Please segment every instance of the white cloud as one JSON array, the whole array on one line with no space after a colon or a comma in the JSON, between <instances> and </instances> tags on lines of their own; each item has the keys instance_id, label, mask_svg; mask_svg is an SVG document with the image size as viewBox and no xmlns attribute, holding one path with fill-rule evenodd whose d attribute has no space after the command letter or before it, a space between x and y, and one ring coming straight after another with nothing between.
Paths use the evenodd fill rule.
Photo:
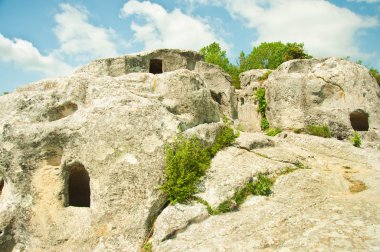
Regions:
<instances>
[{"instance_id":1,"label":"white cloud","mask_svg":"<svg viewBox=\"0 0 380 252\"><path fill-rule=\"evenodd\" d=\"M144 43L144 49L169 48L191 49L198 50L204 46L216 41L220 43L223 48L230 48L223 40L218 38L209 24L202 20L196 18L182 13L179 9L175 9L171 12L166 11L163 7L157 4L146 1L141 2L134 0L126 2L122 9L122 17L128 17L134 15L141 17L145 22L143 25L133 21L131 25L136 41Z\"/></svg>"},{"instance_id":2,"label":"white cloud","mask_svg":"<svg viewBox=\"0 0 380 252\"><path fill-rule=\"evenodd\" d=\"M35 48L31 42L17 38L13 40L7 38L0 34L0 60L6 62L12 62L16 64L21 68L28 71L34 71L43 73L46 76L52 76L66 74L70 73L73 70L71 66L60 60L51 54L45 56L40 53L37 48Z\"/></svg>"},{"instance_id":3,"label":"white cloud","mask_svg":"<svg viewBox=\"0 0 380 252\"><path fill-rule=\"evenodd\" d=\"M55 19L57 26L53 29L60 43L60 47L57 52L61 55L73 58L80 61L101 57L108 57L117 55L116 43L112 42L116 40L116 35L113 30L95 26L88 22L88 11L83 7L75 6L75 7L69 4L60 4L61 12L55 15Z\"/></svg>"},{"instance_id":4,"label":"white cloud","mask_svg":"<svg viewBox=\"0 0 380 252\"><path fill-rule=\"evenodd\" d=\"M345 8L338 7L327 1L321 0L224 0L218 1L214 0L186 0L190 3L221 5L225 7L232 17L242 21L246 27L257 30L258 38L252 43L255 45L266 41L303 42L309 53L316 56L348 56L366 58L368 55L361 53L358 48L356 41L358 32L363 29L377 26L379 21L374 17L367 17L361 16Z\"/></svg>"}]
</instances>

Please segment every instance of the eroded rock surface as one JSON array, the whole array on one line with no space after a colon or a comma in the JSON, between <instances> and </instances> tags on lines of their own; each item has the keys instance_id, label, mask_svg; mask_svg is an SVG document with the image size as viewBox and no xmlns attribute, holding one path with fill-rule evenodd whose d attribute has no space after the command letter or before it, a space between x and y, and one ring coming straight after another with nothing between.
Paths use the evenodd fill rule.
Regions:
<instances>
[{"instance_id":1,"label":"eroded rock surface","mask_svg":"<svg viewBox=\"0 0 380 252\"><path fill-rule=\"evenodd\" d=\"M192 224L172 239L168 239L153 247L154 251L319 251L376 251L380 249L380 202L378 198L380 191L380 151L368 149L358 149L347 143L340 142L334 139L326 139L318 137L288 133L287 137L273 137L277 145L251 150L250 155L263 158L270 162L288 165L294 162L301 162L304 166L292 172L278 175L270 197L258 196L250 196L238 211L210 217L202 222ZM204 199L214 202L208 195L224 184L234 184L230 181L231 177L240 177L243 171L236 168L239 157L226 154L232 149L226 149L218 154L213 161L213 165L205 179L206 184L214 183L216 174L224 172L225 177L219 176L219 183L205 188L205 192L199 195ZM247 161L247 165L265 167L266 162L251 159L252 163L246 158L240 158ZM215 164L220 158L219 154L225 158L224 167L214 171ZM234 188L224 188L224 194L230 193L231 198ZM277 170L271 170L272 175ZM360 188L356 185L365 185ZM240 182L241 187L245 182Z\"/></svg>"},{"instance_id":2,"label":"eroded rock surface","mask_svg":"<svg viewBox=\"0 0 380 252\"><path fill-rule=\"evenodd\" d=\"M152 225L152 221L167 201L159 188L164 178L165 156L165 144L179 132L203 124L216 123L220 121L219 105L213 99L204 79L196 72L185 69L187 65L181 61L176 68L185 68L156 75L149 73L117 73L98 74L85 68L68 77L40 81L24 87L13 93L0 97L0 175L5 179L0 198L0 251L103 251L139 251ZM214 130L221 126L217 123Z\"/></svg>"},{"instance_id":3,"label":"eroded rock surface","mask_svg":"<svg viewBox=\"0 0 380 252\"><path fill-rule=\"evenodd\" d=\"M380 87L365 67L359 65L346 60L335 58L326 59L294 60L283 63L279 68L270 75L268 80L264 83L268 105L266 114L271 126L286 129L300 129L312 124L329 126L334 136L340 139L347 138L352 135L353 130L360 131L363 138L379 142L380 116Z\"/></svg>"},{"instance_id":4,"label":"eroded rock surface","mask_svg":"<svg viewBox=\"0 0 380 252\"><path fill-rule=\"evenodd\" d=\"M231 78L218 67L204 62L202 56L195 52L175 50L159 50L151 52L95 61L67 77L38 81L0 98L0 251L140 251L144 244L152 242L154 251L374 251L380 250L380 151L374 147L379 144L379 88L363 67L335 58L319 60L296 60L285 63L266 80L258 80L267 70L252 70L241 75L243 89L238 91L231 87ZM249 131L259 131L260 119L253 93L259 87L266 87L268 105L267 116L272 126L286 129L274 138L259 133L242 132L233 145L218 152L211 162L211 166L199 185L198 199L185 205L169 205L160 187L164 181L165 147L180 131L186 138L194 135L210 145L224 125L222 118L235 119L234 125ZM270 196L251 196L233 212L217 215L210 211L226 200L230 200L236 191L257 178L261 172L277 178ZM291 133L290 129L302 128L311 123L328 124L337 138L347 138L355 129L360 131L365 148L356 148L349 142Z\"/></svg>"}]
</instances>

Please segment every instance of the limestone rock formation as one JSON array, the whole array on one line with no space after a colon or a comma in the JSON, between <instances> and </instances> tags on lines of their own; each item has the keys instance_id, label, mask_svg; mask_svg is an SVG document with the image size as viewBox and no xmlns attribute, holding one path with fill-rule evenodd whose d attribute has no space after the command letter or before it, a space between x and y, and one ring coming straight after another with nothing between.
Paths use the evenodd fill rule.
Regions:
<instances>
[{"instance_id":1,"label":"limestone rock formation","mask_svg":"<svg viewBox=\"0 0 380 252\"><path fill-rule=\"evenodd\" d=\"M368 140L379 140L380 134L380 87L365 67L359 65L346 60L335 58L326 59L294 60L283 63L278 69L271 74L265 84L268 106L266 114L271 126L286 129L292 129L305 128L308 124L329 125L334 137L341 139L349 138L354 130L363 132L362 137Z\"/></svg>"},{"instance_id":2,"label":"limestone rock formation","mask_svg":"<svg viewBox=\"0 0 380 252\"><path fill-rule=\"evenodd\" d=\"M152 246L152 251L306 251L315 250L338 251L376 251L380 249L380 151L374 147L379 144L379 89L363 67L335 58L319 60L298 60L286 62L270 75L268 80L258 80L267 70L252 70L241 75L243 90L231 88L231 78L218 67L204 62L202 56L196 52L167 49L108 59L96 60L67 77L43 80L27 85L8 95L0 96L0 251L119 251L136 252ZM165 146L181 131L186 138L194 135L210 145L228 120L248 131L260 131L257 104L252 94L259 87L266 87L268 105L267 116L272 126L284 128L284 132L274 137L267 136L260 132L242 132L233 144L217 153L198 187L199 192L186 204L170 205L160 187L165 179ZM249 196L246 201L231 212L217 215L212 211L246 185L257 180L262 173L276 180L269 196ZM292 133L291 129L305 127L308 123L329 124L336 138L347 138L354 129L365 128L362 118L368 118L368 132L361 132L365 148L355 148L350 142Z\"/></svg>"},{"instance_id":3,"label":"limestone rock formation","mask_svg":"<svg viewBox=\"0 0 380 252\"><path fill-rule=\"evenodd\" d=\"M210 170L205 178L206 189L200 196L211 204L216 205L229 197L251 177L258 173L259 169L273 169L263 171L278 175L270 197L251 196L235 211L210 217L200 222L184 224L176 235L154 246L152 251L294 251L376 251L380 249L380 202L378 196L380 192L380 152L376 150L355 148L351 144L332 139L328 139L312 136L287 133L273 139L275 145L249 151L235 147L222 150L214 159ZM305 165L293 171L295 165Z\"/></svg>"},{"instance_id":4,"label":"limestone rock formation","mask_svg":"<svg viewBox=\"0 0 380 252\"><path fill-rule=\"evenodd\" d=\"M113 71L100 74L99 62L110 61L110 70L119 59L97 61L67 77L40 81L24 87L13 93L0 97L0 174L3 178L0 203L0 245L1 251L101 251L139 251L152 225L152 220L165 204L166 200L159 188L164 178L165 154L165 143L181 130L185 130L196 126L220 121L219 106L212 98L211 93L200 74L184 68L201 56L190 51L187 64L182 56L183 52L169 51L168 64L178 70L167 72L166 55L162 56L164 73L155 75L151 73L117 73ZM128 56L129 62L147 60L141 56ZM151 53L149 57L157 56L160 51ZM172 61L179 64L172 65Z\"/></svg>"}]
</instances>

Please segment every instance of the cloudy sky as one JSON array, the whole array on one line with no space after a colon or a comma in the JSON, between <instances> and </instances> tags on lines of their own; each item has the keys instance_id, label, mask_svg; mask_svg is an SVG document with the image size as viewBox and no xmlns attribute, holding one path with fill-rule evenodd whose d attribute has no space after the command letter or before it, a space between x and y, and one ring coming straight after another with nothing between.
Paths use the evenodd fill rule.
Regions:
<instances>
[{"instance_id":1,"label":"cloudy sky","mask_svg":"<svg viewBox=\"0 0 380 252\"><path fill-rule=\"evenodd\" d=\"M380 0L197 0L157 0L153 1L123 0L70 0L66 1L54 0L0 0L0 93L13 90L19 86L43 78L69 74L76 68L96 58L120 55L158 48L177 48L198 50L202 47L216 41L226 50L231 61L235 63L240 51L250 52L254 46L266 41L303 42L308 53L318 57L331 56L350 57L354 60L361 59L366 66L380 68Z\"/></svg>"}]
</instances>

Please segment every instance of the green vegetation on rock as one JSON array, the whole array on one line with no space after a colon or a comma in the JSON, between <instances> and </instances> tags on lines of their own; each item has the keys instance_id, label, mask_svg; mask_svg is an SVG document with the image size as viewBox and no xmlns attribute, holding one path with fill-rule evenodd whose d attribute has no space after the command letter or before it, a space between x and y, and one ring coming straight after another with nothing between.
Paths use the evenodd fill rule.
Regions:
<instances>
[{"instance_id":1,"label":"green vegetation on rock","mask_svg":"<svg viewBox=\"0 0 380 252\"><path fill-rule=\"evenodd\" d=\"M351 140L354 146L357 147L361 147L361 143L362 144L360 136L358 132L356 131L355 130L354 135Z\"/></svg>"},{"instance_id":2,"label":"green vegetation on rock","mask_svg":"<svg viewBox=\"0 0 380 252\"><path fill-rule=\"evenodd\" d=\"M177 203L182 203L190 199L197 191L197 186L202 176L204 176L207 169L209 168L211 160L219 150L230 145L238 137L230 126L225 126L217 135L214 142L211 146L207 146L194 136L188 139L181 134L177 136L172 144L167 145L166 150L166 166L165 170L166 174L166 179L161 188L166 194L169 201L173 204Z\"/></svg>"},{"instance_id":3,"label":"green vegetation on rock","mask_svg":"<svg viewBox=\"0 0 380 252\"><path fill-rule=\"evenodd\" d=\"M271 136L275 136L283 131L281 130L283 129L277 128L270 128L266 131L266 135Z\"/></svg>"},{"instance_id":4,"label":"green vegetation on rock","mask_svg":"<svg viewBox=\"0 0 380 252\"><path fill-rule=\"evenodd\" d=\"M265 88L259 88L255 93L255 97L258 102L258 106L257 111L260 113L261 117L260 125L262 130L266 130L269 129L269 123L266 117L265 111L266 113L267 102L265 96Z\"/></svg>"},{"instance_id":5,"label":"green vegetation on rock","mask_svg":"<svg viewBox=\"0 0 380 252\"><path fill-rule=\"evenodd\" d=\"M375 78L375 79L380 86L380 74L378 70L374 68L370 68L369 71L370 75L374 78Z\"/></svg>"},{"instance_id":6,"label":"green vegetation on rock","mask_svg":"<svg viewBox=\"0 0 380 252\"><path fill-rule=\"evenodd\" d=\"M328 125L308 125L306 128L306 133L311 135L318 136L326 138L331 138L331 133L329 128Z\"/></svg>"}]
</instances>

